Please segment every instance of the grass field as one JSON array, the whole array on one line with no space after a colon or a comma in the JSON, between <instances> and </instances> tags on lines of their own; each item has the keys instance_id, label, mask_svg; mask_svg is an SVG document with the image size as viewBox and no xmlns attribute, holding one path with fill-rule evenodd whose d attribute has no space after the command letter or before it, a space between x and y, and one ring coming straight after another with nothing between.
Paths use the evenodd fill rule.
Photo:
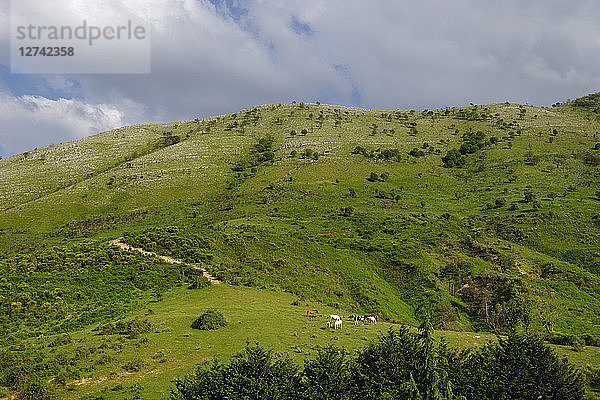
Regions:
<instances>
[{"instance_id":1,"label":"grass field","mask_svg":"<svg viewBox=\"0 0 600 400\"><path fill-rule=\"evenodd\" d=\"M149 303L147 308L126 317L146 319L154 325L152 331L134 339L128 339L121 335L100 335L92 327L70 334L71 343L55 347L48 347L45 351L62 352L74 354L80 349L97 349L78 361L94 367L82 380L70 384L60 392L60 398L90 398L121 399L132 398L138 391L143 399L168 398L170 381L190 371L193 365L203 365L215 358L225 362L233 354L242 350L246 343L260 343L278 353L289 356L300 362L314 354L316 347L332 345L354 350L363 347L394 325L386 322L367 326L355 326L351 321L345 321L342 330L325 329L325 318L310 320L305 316L306 310L316 308L325 316L331 313L346 313L346 310L336 310L320 304L302 302L298 305L291 305L298 299L287 293L241 287L233 287L225 284L199 290L176 288L165 294L164 301ZM495 340L495 336L488 333L437 331L438 337L459 348L470 348ZM191 322L209 308L221 311L229 322L228 326L215 331L198 331L190 328ZM559 354L565 354L575 365L596 364L600 363L600 348L590 347L581 352L575 352L563 346L555 346ZM128 372L123 367L129 362L141 366L139 371ZM104 365L97 365L97 360L103 359L107 354L112 361ZM47 337L44 342L51 344L55 337Z\"/></svg>"}]
</instances>

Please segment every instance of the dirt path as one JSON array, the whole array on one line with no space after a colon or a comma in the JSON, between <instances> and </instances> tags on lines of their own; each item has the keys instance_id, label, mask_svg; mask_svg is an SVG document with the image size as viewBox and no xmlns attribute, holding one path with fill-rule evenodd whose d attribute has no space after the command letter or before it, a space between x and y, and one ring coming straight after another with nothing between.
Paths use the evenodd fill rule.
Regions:
<instances>
[{"instance_id":1,"label":"dirt path","mask_svg":"<svg viewBox=\"0 0 600 400\"><path fill-rule=\"evenodd\" d=\"M117 246L125 250L130 251L135 251L145 255L156 257L168 263L175 264L180 264L183 262L181 261L168 256L160 255L156 253L147 251L141 248L133 247L123 242L121 237L108 242L112 245ZM221 282L208 273L205 269L197 265L189 264L190 266L194 268L202 271L203 276L209 280L213 284L220 284Z\"/></svg>"}]
</instances>

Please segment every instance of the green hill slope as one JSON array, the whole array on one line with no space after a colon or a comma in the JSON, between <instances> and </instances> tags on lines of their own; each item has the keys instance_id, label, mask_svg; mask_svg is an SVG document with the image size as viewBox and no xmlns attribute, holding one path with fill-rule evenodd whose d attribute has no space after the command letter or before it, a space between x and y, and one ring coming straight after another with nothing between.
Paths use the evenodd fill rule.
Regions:
<instances>
[{"instance_id":1,"label":"green hill slope","mask_svg":"<svg viewBox=\"0 0 600 400\"><path fill-rule=\"evenodd\" d=\"M450 284L449 300L460 310L468 308L455 292L482 273L496 274L492 279L540 280L551 286L572 282L576 292L593 287L600 264L597 250L598 168L589 162L590 153L595 154L597 119L568 106L550 109L504 104L432 111L388 112L309 104L263 106L214 119L120 129L66 144L51 146L1 161L3 211L0 226L2 248L9 253L17 249L44 246L84 236L108 237L174 224L187 230L175 239L185 241L186 234L208 235L210 259L208 267L227 281L276 286L333 303L359 303L394 318L411 316L403 302L417 307L434 292L442 302ZM442 159L448 150L466 145L475 132L482 132L483 139L465 155L463 167L445 168ZM259 138L268 139L268 148L257 149ZM544 297L556 290L549 287L539 294ZM315 279L296 279L301 275L314 274ZM446 276L448 267L461 278ZM388 293L379 298L378 292L389 286Z\"/></svg>"},{"instance_id":2,"label":"green hill slope","mask_svg":"<svg viewBox=\"0 0 600 400\"><path fill-rule=\"evenodd\" d=\"M549 109L506 103L426 111L377 111L317 104L266 105L219 117L175 123L122 128L77 141L50 146L0 160L0 223L2 321L4 336L24 338L50 332L68 332L126 314L172 287L192 279L189 270L116 253L106 242L120 236L129 244L198 264L227 284L287 291L298 298L358 313L379 313L388 320L414 323L420 312L427 310L433 314L438 328L506 332L514 327L542 332L557 330L567 334L600 336L600 161L600 127L593 96ZM104 296L115 286L127 301Z\"/></svg>"}]
</instances>

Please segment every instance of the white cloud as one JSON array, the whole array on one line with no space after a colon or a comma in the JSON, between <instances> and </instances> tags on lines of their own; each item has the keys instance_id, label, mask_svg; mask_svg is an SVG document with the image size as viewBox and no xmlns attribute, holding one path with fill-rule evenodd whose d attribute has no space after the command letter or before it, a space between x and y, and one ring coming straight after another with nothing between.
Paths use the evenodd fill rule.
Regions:
<instances>
[{"instance_id":1,"label":"white cloud","mask_svg":"<svg viewBox=\"0 0 600 400\"><path fill-rule=\"evenodd\" d=\"M43 97L27 95L16 97L0 92L0 154L8 155L18 153L43 144L76 139L107 130L123 125L123 113L112 106L104 104L91 104L77 100L65 99L51 100Z\"/></svg>"}]
</instances>

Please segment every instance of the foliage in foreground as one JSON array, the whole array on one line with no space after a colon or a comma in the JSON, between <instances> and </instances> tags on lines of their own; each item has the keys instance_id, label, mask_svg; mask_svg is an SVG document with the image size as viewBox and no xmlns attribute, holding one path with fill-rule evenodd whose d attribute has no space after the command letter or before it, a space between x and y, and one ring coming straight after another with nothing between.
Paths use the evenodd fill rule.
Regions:
<instances>
[{"instance_id":1,"label":"foliage in foreground","mask_svg":"<svg viewBox=\"0 0 600 400\"><path fill-rule=\"evenodd\" d=\"M248 345L245 351L234 356L231 362L223 364L216 361L208 367L201 367L187 376L176 380L171 393L171 400L232 399L417 399L429 400L442 399L582 399L584 395L584 381L581 373L538 339L520 335L514 335L474 351L458 351L447 346L444 342L436 343L432 337L433 329L429 323L423 323L419 334L409 332L407 328L392 329L377 341L353 356L342 349L331 347L321 349L314 359L307 361L302 370L291 359L282 357L257 345Z\"/></svg>"}]
</instances>

